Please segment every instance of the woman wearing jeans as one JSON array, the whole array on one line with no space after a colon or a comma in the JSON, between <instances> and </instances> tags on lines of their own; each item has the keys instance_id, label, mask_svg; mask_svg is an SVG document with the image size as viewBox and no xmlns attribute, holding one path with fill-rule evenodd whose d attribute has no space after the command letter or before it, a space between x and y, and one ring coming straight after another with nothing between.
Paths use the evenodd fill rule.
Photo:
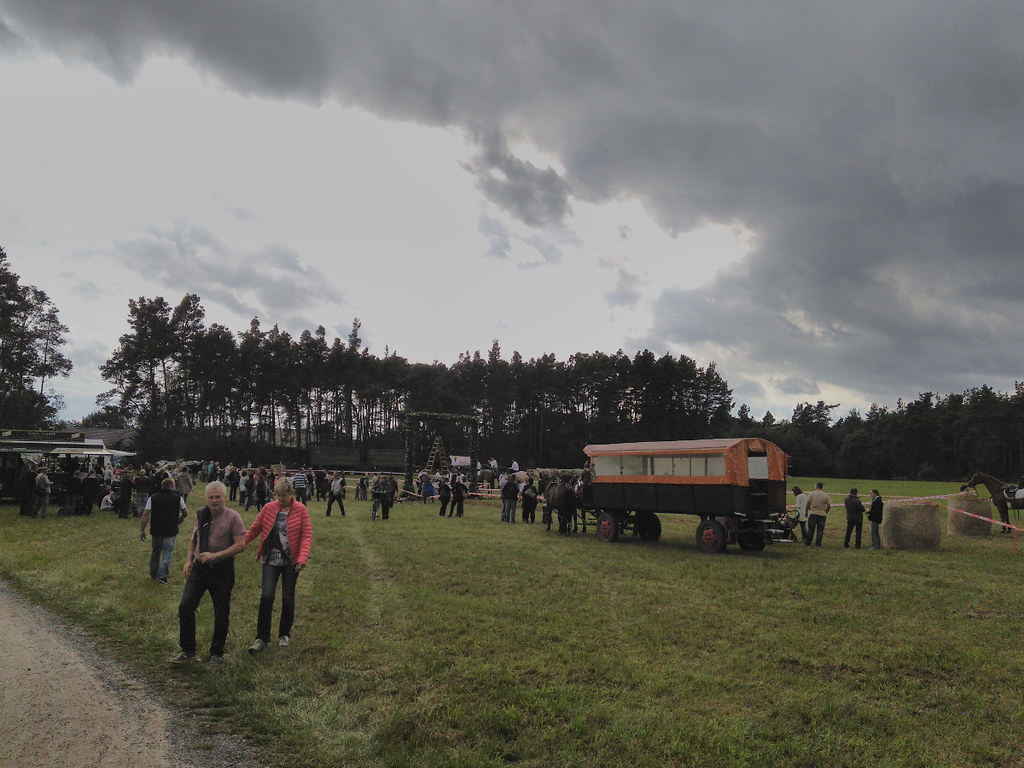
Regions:
<instances>
[{"instance_id":1,"label":"woman wearing jeans","mask_svg":"<svg viewBox=\"0 0 1024 768\"><path fill-rule=\"evenodd\" d=\"M279 646L288 646L294 615L295 589L298 575L306 565L311 543L311 529L309 513L305 505L295 500L294 486L289 478L283 476L275 484L275 500L265 505L244 536L246 544L259 537L260 547L257 555L262 561L262 588L257 625L257 637L248 651L253 655L265 649L270 640L272 611L278 580L282 582L282 606L278 632Z\"/></svg>"}]
</instances>

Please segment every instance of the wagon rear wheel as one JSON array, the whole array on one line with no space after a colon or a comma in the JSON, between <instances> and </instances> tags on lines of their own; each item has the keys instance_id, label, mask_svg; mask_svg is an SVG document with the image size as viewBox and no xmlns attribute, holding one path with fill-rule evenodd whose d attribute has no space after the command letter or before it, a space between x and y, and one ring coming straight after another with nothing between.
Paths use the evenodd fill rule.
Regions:
<instances>
[{"instance_id":1,"label":"wagon rear wheel","mask_svg":"<svg viewBox=\"0 0 1024 768\"><path fill-rule=\"evenodd\" d=\"M696 533L696 539L698 550L705 553L721 553L725 548L727 541L727 534L723 525L716 520L708 519L701 522L698 527Z\"/></svg>"},{"instance_id":2,"label":"wagon rear wheel","mask_svg":"<svg viewBox=\"0 0 1024 768\"><path fill-rule=\"evenodd\" d=\"M617 519L611 514L607 512L602 512L597 519L597 538L603 542L614 542L618 539L619 533L619 525Z\"/></svg>"}]
</instances>

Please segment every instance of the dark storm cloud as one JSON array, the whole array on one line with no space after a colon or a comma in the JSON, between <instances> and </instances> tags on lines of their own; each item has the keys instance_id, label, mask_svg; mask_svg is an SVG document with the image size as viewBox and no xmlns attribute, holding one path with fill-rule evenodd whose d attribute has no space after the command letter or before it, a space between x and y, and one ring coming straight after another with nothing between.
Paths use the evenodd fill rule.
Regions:
<instances>
[{"instance_id":1,"label":"dark storm cloud","mask_svg":"<svg viewBox=\"0 0 1024 768\"><path fill-rule=\"evenodd\" d=\"M126 82L153 53L184 56L202 71L247 92L315 101L331 98L395 118L460 128L476 141L480 153L466 166L489 199L533 227L572 226L570 199L591 202L639 198L670 233L713 222L743 225L755 234L756 250L698 290L665 289L644 346L718 347L736 368L721 370L730 379L748 382L753 397L763 381L799 398L798 378L809 395L828 385L849 387L887 404L925 390L953 391L983 382L1005 387L1021 376L1017 338L1024 319L1019 293L1024 222L1024 17L1018 4L994 0L825 3L566 2L329 2L322 0L163 3L156 0L0 0L7 32L95 65ZM557 159L563 171L536 167L508 150L522 140ZM491 251L509 252L498 231Z\"/></svg>"}]
</instances>

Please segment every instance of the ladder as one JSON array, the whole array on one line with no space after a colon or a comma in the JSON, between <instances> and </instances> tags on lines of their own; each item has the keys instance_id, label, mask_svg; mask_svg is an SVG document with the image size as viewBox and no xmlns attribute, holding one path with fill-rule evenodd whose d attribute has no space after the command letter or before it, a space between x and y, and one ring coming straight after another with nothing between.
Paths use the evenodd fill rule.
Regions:
<instances>
[{"instance_id":1,"label":"ladder","mask_svg":"<svg viewBox=\"0 0 1024 768\"><path fill-rule=\"evenodd\" d=\"M443 438L439 435L435 437L426 465L427 472L434 473L439 468L445 471L450 471L449 459L445 451Z\"/></svg>"}]
</instances>

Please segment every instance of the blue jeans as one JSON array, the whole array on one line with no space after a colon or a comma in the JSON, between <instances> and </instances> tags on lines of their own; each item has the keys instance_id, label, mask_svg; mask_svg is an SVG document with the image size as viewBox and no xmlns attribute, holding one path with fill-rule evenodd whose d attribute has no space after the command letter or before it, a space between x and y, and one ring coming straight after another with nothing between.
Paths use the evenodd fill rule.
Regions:
<instances>
[{"instance_id":1,"label":"blue jeans","mask_svg":"<svg viewBox=\"0 0 1024 768\"><path fill-rule=\"evenodd\" d=\"M506 499L502 498L502 522L507 522L514 523L515 519L517 500L515 499Z\"/></svg>"},{"instance_id":2,"label":"blue jeans","mask_svg":"<svg viewBox=\"0 0 1024 768\"><path fill-rule=\"evenodd\" d=\"M141 517L145 510L145 506L149 498L149 493L140 493L136 492L136 510L135 517Z\"/></svg>"},{"instance_id":3,"label":"blue jeans","mask_svg":"<svg viewBox=\"0 0 1024 768\"><path fill-rule=\"evenodd\" d=\"M205 592L209 590L214 612L214 629L210 647L210 655L223 655L229 626L230 610L230 600L235 578L233 557L208 566L195 563L184 586L182 598L179 607L179 643L182 650L191 654L196 653L196 611Z\"/></svg>"},{"instance_id":4,"label":"blue jeans","mask_svg":"<svg viewBox=\"0 0 1024 768\"><path fill-rule=\"evenodd\" d=\"M176 540L176 536L151 536L152 550L150 560L150 578L167 580L171 561Z\"/></svg>"},{"instance_id":5,"label":"blue jeans","mask_svg":"<svg viewBox=\"0 0 1024 768\"><path fill-rule=\"evenodd\" d=\"M271 631L271 621L278 579L280 578L282 586L282 605L278 631L278 636L290 635L294 619L295 589L298 575L293 564L277 566L264 563L262 567L262 582L257 627L257 638L269 643Z\"/></svg>"},{"instance_id":6,"label":"blue jeans","mask_svg":"<svg viewBox=\"0 0 1024 768\"><path fill-rule=\"evenodd\" d=\"M881 548L880 533L880 523L872 521L870 523L871 549L880 550Z\"/></svg>"}]
</instances>

